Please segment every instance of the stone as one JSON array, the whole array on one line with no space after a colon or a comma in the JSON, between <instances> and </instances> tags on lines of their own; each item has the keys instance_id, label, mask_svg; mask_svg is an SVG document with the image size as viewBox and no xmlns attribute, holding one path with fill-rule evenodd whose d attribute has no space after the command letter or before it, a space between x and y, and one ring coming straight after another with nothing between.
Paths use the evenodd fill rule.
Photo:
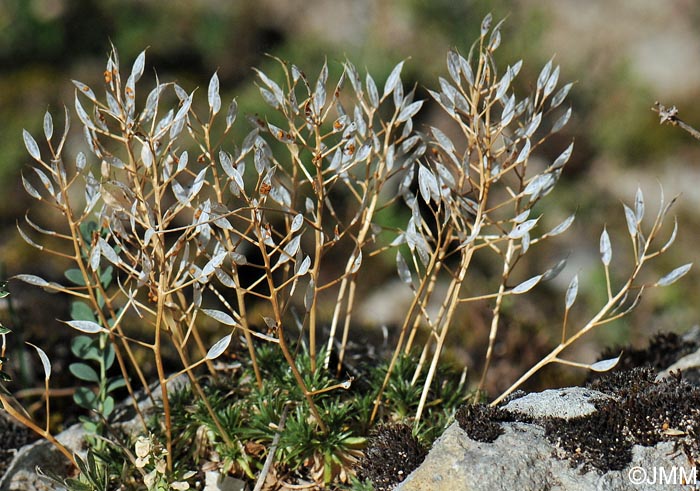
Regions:
<instances>
[{"instance_id":1,"label":"stone","mask_svg":"<svg viewBox=\"0 0 700 491\"><path fill-rule=\"evenodd\" d=\"M0 476L0 491L33 491L56 490L61 491L65 489L51 484L39 477L36 472L37 466L43 471L51 471L60 476L67 476L71 466L68 460L49 442L43 439L18 449L3 475ZM115 426L120 427L127 433L139 432L141 428L140 421L135 415L131 399L127 399L118 406L115 411ZM56 435L56 439L73 453L85 455L84 440L85 432L81 424L76 424ZM188 382L187 375L183 374L174 378L168 385L169 392L183 388ZM138 406L143 413L153 406L153 401L145 396L144 392L139 392L137 396ZM161 396L160 386L157 384L151 387L154 400L159 400ZM239 489L226 482L218 489L222 491Z\"/></svg>"},{"instance_id":2,"label":"stone","mask_svg":"<svg viewBox=\"0 0 700 491\"><path fill-rule=\"evenodd\" d=\"M457 419L469 433L461 428L458 422L453 423L435 443L423 463L395 488L400 491L495 491L504 490L599 491L634 491L666 489L681 489L680 485L697 483L695 465L700 449L692 431L700 395L698 384L679 375L654 380L656 372L650 368L637 368L611 374L591 385L601 390L573 387L528 394L510 401L497 409L481 405L464 418L457 414ZM672 367L687 369L700 366L698 352L680 358ZM488 425L493 426L495 421L497 432L484 432Z\"/></svg>"},{"instance_id":3,"label":"stone","mask_svg":"<svg viewBox=\"0 0 700 491\"><path fill-rule=\"evenodd\" d=\"M0 476L4 475L8 466L20 448L31 443L39 438L36 434L12 418L4 411L0 409L0 442L3 442L0 446Z\"/></svg>"},{"instance_id":4,"label":"stone","mask_svg":"<svg viewBox=\"0 0 700 491\"><path fill-rule=\"evenodd\" d=\"M622 470L601 473L594 469L586 472L570 465L568 460L559 458L559 449L549 442L542 427L534 424L515 423L503 423L504 433L492 443L481 443L470 439L457 423L452 424L436 442L423 464L404 481L396 487L396 491L509 491L513 490L526 491L600 491L659 491L659 469L665 469L668 474L675 472L676 479L692 475L692 468L682 452L675 451L673 443L663 442L654 447L634 446L632 461L629 467Z\"/></svg>"},{"instance_id":5,"label":"stone","mask_svg":"<svg viewBox=\"0 0 700 491\"><path fill-rule=\"evenodd\" d=\"M533 418L554 417L568 419L575 417L588 415L596 411L593 402L612 398L607 395L597 391L580 387L570 387L565 389L551 390L546 390L542 392L529 394L511 401L502 408Z\"/></svg>"},{"instance_id":6,"label":"stone","mask_svg":"<svg viewBox=\"0 0 700 491\"><path fill-rule=\"evenodd\" d=\"M36 472L37 466L43 471L50 471L60 475L67 475L71 465L67 458L62 454L49 442L42 439L19 449L4 474L0 479L0 491L59 490L63 489L54 486L39 477ZM84 431L81 424L75 424L56 436L57 440L71 452L80 454L84 453Z\"/></svg>"},{"instance_id":7,"label":"stone","mask_svg":"<svg viewBox=\"0 0 700 491\"><path fill-rule=\"evenodd\" d=\"M222 476L219 471L205 471L205 484L204 491L248 491L248 488L245 482L239 479L234 478L230 476Z\"/></svg>"}]
</instances>

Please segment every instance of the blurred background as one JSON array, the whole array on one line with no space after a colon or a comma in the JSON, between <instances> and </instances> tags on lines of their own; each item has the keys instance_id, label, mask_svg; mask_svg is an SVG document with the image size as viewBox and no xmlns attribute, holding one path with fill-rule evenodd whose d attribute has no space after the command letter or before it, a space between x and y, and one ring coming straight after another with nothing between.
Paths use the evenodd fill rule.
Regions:
<instances>
[{"instance_id":1,"label":"blurred background","mask_svg":"<svg viewBox=\"0 0 700 491\"><path fill-rule=\"evenodd\" d=\"M506 18L496 62L502 67L523 58L524 66L517 80L522 93L532 87L542 66L552 57L561 67L560 83L576 82L568 98L574 113L565 131L553 137L537 157L551 161L574 139L575 150L558 188L546 200L544 223L550 228L577 209L577 219L568 233L535 252L531 268L536 274L568 254L570 264L561 276L506 312L489 383L490 392L499 392L557 343L564 292L573 274L579 273L581 286L574 322L583 323L604 301L604 278L598 255L598 238L604 225L611 231L615 259L623 268L631 251L620 201L631 201L638 186L645 192L648 215L654 214L661 184L667 197L682 194L676 209L681 229L675 247L655 264L648 277L654 280L677 266L696 260L700 225L700 143L679 129L661 125L651 109L655 101L679 107L679 116L693 126L700 126L700 4L692 0L549 0L296 0L282 1L268 0L0 0L0 264L3 279L19 273L38 274L50 280L61 279L64 265L52 263L22 242L15 225L34 204L23 191L19 175L29 159L21 139L23 127L39 136L44 111L51 110L59 122L63 104L73 107L73 78L99 88L111 41L127 68L139 52L147 47L147 69L140 84L150 86L154 69L161 80L175 80L188 90L206 87L213 71L218 71L224 101L236 96L243 113L265 112L251 66L278 74L276 63L266 53L291 61L313 75L326 58L337 75L346 56L359 68L369 70L381 86L392 67L404 58L403 82L435 89L438 75L445 75L445 56L450 46L467 55L484 15L491 11L496 19ZM596 332L580 343L568 357L582 362L594 361L601 347L629 342L640 347L656 331L684 332L698 321L697 270L685 278L667 289L650 292L633 315ZM13 314L4 303L1 315L9 327L22 325L14 340L31 340L50 351L57 371L69 361L68 343L55 343L56 336L67 336L55 319L68 319L67 306L61 298L12 281ZM488 304L483 304L454 329L447 360L479 369L488 335ZM382 275L374 275L358 320L370 330L401 317L400 302L385 302ZM559 369L545 371L530 388L576 383L586 374ZM430 105L416 123L440 126L440 113ZM83 145L78 130L70 142ZM393 267L387 267L386 279L395 273ZM237 124L246 129L244 117Z\"/></svg>"}]
</instances>

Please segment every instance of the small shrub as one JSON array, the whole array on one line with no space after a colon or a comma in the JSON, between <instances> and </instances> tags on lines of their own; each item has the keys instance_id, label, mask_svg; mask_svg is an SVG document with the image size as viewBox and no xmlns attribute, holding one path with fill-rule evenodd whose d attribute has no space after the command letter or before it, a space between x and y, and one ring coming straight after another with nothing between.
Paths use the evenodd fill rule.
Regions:
<instances>
[{"instance_id":1,"label":"small shrub","mask_svg":"<svg viewBox=\"0 0 700 491\"><path fill-rule=\"evenodd\" d=\"M257 70L259 88L270 114L246 117L250 130L242 141L231 142L232 128L238 124L236 100L223 107L216 73L205 91L187 91L176 83L160 81L145 95L138 84L145 70L145 53L139 54L124 81L116 48L110 54L104 74L105 98L76 80L75 110L87 145L72 162L66 161L65 148L71 119L67 109L62 137L56 138L51 112L44 116L44 142L40 144L26 130L22 136L35 166L21 181L29 194L44 206L55 209L62 221L43 226L27 218L21 237L47 255L67 262L66 285L22 274L17 279L74 298L74 316L64 323L81 334L73 350L90 362L72 366L74 375L97 388L76 393L78 403L108 418L114 405L110 391L123 380L129 394L141 389L153 398L151 383L140 360L153 360L162 397L163 424L158 453L166 460L163 476L174 472L173 456L178 436L168 385L179 373L188 375L198 420L225 455L225 469L249 475L256 473L240 437L223 421L239 421L239 413L218 410L214 393L208 395L200 375L217 376L216 360L241 346L250 361L250 380L262 394L270 382L258 346L267 345L281 361L271 368L288 378L284 393L291 403L283 436L270 442L273 456L289 465L305 465L319 485L347 478L356 456L356 436L342 435L350 413L328 395L352 385L352 379L330 382L343 367L363 277L386 253L395 259L399 278L413 294L386 368L375 384L364 427L393 416L381 410L391 406L418 429L444 391L436 384L445 343L460 306L475 301L491 301L490 335L477 393L482 389L498 336L504 300L524 294L560 273L564 260L527 279L517 269L530 249L565 231L574 220L573 214L550 231L542 230L539 204L553 190L573 150L573 142L542 170L529 165L531 156L569 121L572 109L562 106L573 84L559 85L559 67L548 61L527 95L515 94L512 83L522 67L521 60L500 71L493 57L502 35L488 16L467 58L453 50L447 54L447 74L429 94L453 127L416 128L413 124L425 103L400 81L404 61L395 66L382 86L347 60L338 79L331 81L327 64L313 80L295 65L280 60L283 75L280 82ZM562 359L560 354L585 334L627 314L637 304L645 287L668 285L686 274L691 265L681 266L653 284L639 280L643 265L668 249L676 234L660 247L656 242L671 204L663 203L650 228L645 227L645 201L640 189L632 207L624 206L634 263L628 274L611 273L613 246L605 228L599 242L606 283L606 301L584 326L568 326L568 315L579 291L576 275L566 292L560 343L492 403L499 402L548 363L563 363L598 370L610 369L617 359L586 365ZM499 262L500 275L485 282L469 282L469 271L481 257ZM407 220L389 227L380 218L386 209ZM179 362L175 374L166 369L165 357L170 351ZM401 359L417 350L418 362L406 369ZM50 378L49 359L37 348L46 369L46 389ZM333 298L332 311L325 318L322 299ZM135 323L147 327L139 335L128 328ZM329 322L330 335L322 337L322 323ZM148 418L135 407L146 431ZM286 442L284 434L297 432L294 442ZM199 93L206 92L206 107L199 103ZM217 325L213 343L206 331Z\"/></svg>"}]
</instances>

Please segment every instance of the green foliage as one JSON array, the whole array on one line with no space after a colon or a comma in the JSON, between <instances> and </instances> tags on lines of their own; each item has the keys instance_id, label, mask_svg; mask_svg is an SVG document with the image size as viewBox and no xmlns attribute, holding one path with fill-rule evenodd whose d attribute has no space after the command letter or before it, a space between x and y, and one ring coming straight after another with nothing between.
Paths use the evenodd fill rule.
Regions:
<instances>
[{"instance_id":1,"label":"green foliage","mask_svg":"<svg viewBox=\"0 0 700 491\"><path fill-rule=\"evenodd\" d=\"M77 478L64 478L52 472L44 472L38 467L37 473L51 482L63 487L69 491L110 491L109 477L105 471L104 466L98 463L94 450L89 448L84 459L79 456L75 456L76 464L80 473Z\"/></svg>"},{"instance_id":2,"label":"green foliage","mask_svg":"<svg viewBox=\"0 0 700 491\"><path fill-rule=\"evenodd\" d=\"M81 418L88 432L102 435L104 431L103 422L109 419L115 407L115 398L110 394L126 385L123 376L108 377L107 372L113 367L116 357L116 352L113 344L109 342L109 335L103 332L93 337L78 335L71 340L71 351L74 356L84 361L69 364L69 371L77 379L90 385L78 387L74 395L74 400L77 405L89 411L98 417L97 423L87 418ZM74 301L71 305L71 318L75 321L86 321L99 324L98 317L88 304L82 301ZM78 286L86 286L85 279L79 269L70 269L65 272L65 277ZM103 287L108 288L112 280L113 269L109 267L103 272L97 272ZM97 449L102 449L103 445L97 441ZM83 235L91 234L92 231L84 230Z\"/></svg>"},{"instance_id":3,"label":"green foliage","mask_svg":"<svg viewBox=\"0 0 700 491\"><path fill-rule=\"evenodd\" d=\"M317 394L315 399L328 429L325 433L309 422L314 418L310 409L303 399L295 380L284 367L284 357L269 345L261 345L256 352L256 358L260 364L265 383L261 388L256 386L251 360L247 360L229 376L213 378L203 387L206 398L196 399L193 389L188 386L173 393L170 398L175 439L173 448L174 458L183 468L191 468L203 461L210 461L215 454L221 460L223 471L252 479L262 469L264 461L273 450L275 475L284 479L299 475L327 484L351 481L349 470L353 468L362 454L370 426L369 420L373 403L389 362L362 365L358 379L350 383L332 376L324 369L311 370L311 356L301 347L298 356L299 370L306 375L308 384ZM458 374L441 365L437 379L441 381L437 392L444 396L434 402L426 413L426 419L418 431L418 437L428 445L440 434L466 396ZM384 393L387 400L381 421L411 421L412 411L418 404L419 393L388 390ZM418 357L402 356L389 387L400 387L403 380L412 376L418 367ZM148 429L159 440L164 439L161 408L150 420ZM205 399L233 440L230 444L225 441L205 404ZM348 389L337 389L345 383Z\"/></svg>"}]
</instances>

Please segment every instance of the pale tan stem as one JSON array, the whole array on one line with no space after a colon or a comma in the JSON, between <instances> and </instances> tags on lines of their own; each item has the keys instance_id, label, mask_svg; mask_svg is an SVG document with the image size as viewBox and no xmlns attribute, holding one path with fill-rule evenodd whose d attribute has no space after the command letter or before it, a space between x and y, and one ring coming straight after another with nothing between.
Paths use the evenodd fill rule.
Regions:
<instances>
[{"instance_id":1,"label":"pale tan stem","mask_svg":"<svg viewBox=\"0 0 700 491\"><path fill-rule=\"evenodd\" d=\"M512 240L508 242L508 246L504 260L502 276L495 305L493 309L493 315L491 321L488 344L484 365L479 383L477 387L477 392L483 389L492 358L499 325L501 308L506 288L506 282L509 277L512 264L513 255L515 248Z\"/></svg>"},{"instance_id":2,"label":"pale tan stem","mask_svg":"<svg viewBox=\"0 0 700 491\"><path fill-rule=\"evenodd\" d=\"M533 366L505 391L490 404L493 406L497 405L502 401L510 394L518 388L542 368L550 363L554 362L560 353L594 328L598 326L605 317L626 294L632 286L633 282L640 270L641 263L635 270L621 290L604 305L601 309L588 323L565 342L558 345L552 351Z\"/></svg>"}]
</instances>

